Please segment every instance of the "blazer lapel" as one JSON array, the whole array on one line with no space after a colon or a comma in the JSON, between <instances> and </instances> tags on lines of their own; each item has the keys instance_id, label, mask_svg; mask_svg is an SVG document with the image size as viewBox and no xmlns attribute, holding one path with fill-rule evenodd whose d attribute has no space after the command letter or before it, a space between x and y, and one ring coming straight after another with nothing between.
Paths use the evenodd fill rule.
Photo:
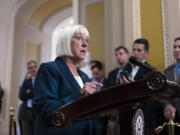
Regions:
<instances>
[{"instance_id":1,"label":"blazer lapel","mask_svg":"<svg viewBox=\"0 0 180 135\"><path fill-rule=\"evenodd\" d=\"M78 90L79 94L81 89L79 85L80 84L78 84L70 70L66 64L62 59L63 58L56 58L56 60L55 60L57 64L58 71L59 71L61 75L62 73L64 78L65 77L69 83L74 89L72 91L73 93L75 89L77 93Z\"/></svg>"},{"instance_id":2,"label":"blazer lapel","mask_svg":"<svg viewBox=\"0 0 180 135\"><path fill-rule=\"evenodd\" d=\"M135 76L134 80L138 80L142 79L146 76L149 71L146 70L146 69L139 67L139 69ZM144 63L149 66L151 66L146 62Z\"/></svg>"},{"instance_id":3,"label":"blazer lapel","mask_svg":"<svg viewBox=\"0 0 180 135\"><path fill-rule=\"evenodd\" d=\"M138 80L141 73L142 72L141 69L139 69L136 74L134 78L134 80Z\"/></svg>"},{"instance_id":4,"label":"blazer lapel","mask_svg":"<svg viewBox=\"0 0 180 135\"><path fill-rule=\"evenodd\" d=\"M85 83L90 81L88 77L78 68L78 72L84 84L85 84Z\"/></svg>"},{"instance_id":5,"label":"blazer lapel","mask_svg":"<svg viewBox=\"0 0 180 135\"><path fill-rule=\"evenodd\" d=\"M141 68L140 67L136 74L134 78L134 80L138 80L143 79L146 75L147 74L145 70Z\"/></svg>"}]
</instances>

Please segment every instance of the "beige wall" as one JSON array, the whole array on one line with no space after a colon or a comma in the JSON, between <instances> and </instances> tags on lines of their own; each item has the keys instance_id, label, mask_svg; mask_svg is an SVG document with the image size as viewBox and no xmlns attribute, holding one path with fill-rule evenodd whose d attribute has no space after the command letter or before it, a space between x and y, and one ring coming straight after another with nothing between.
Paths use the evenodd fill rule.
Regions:
<instances>
[{"instance_id":1,"label":"beige wall","mask_svg":"<svg viewBox=\"0 0 180 135\"><path fill-rule=\"evenodd\" d=\"M148 39L150 44L150 50L148 59L149 63L156 67L158 70L163 71L164 69L164 51L163 42L162 23L162 15L161 4L161 0L152 0L148 1L144 0L141 0L141 23L142 37Z\"/></svg>"},{"instance_id":2,"label":"beige wall","mask_svg":"<svg viewBox=\"0 0 180 135\"><path fill-rule=\"evenodd\" d=\"M90 33L90 43L88 49L89 47L89 53L90 51L92 58L90 59L95 60L99 60L104 63L105 62L104 55L104 2L99 2L97 3L91 4L87 6L87 16L86 25Z\"/></svg>"},{"instance_id":3,"label":"beige wall","mask_svg":"<svg viewBox=\"0 0 180 135\"><path fill-rule=\"evenodd\" d=\"M17 11L22 4L23 4L25 0L20 1L12 0L4 0L6 1L1 1L0 8L0 55L1 53L0 62L1 62L0 69L0 81L3 88L5 92L2 107L3 105L3 110L0 114L0 135L8 135L9 115L9 110L11 95L10 97L11 91L11 78L13 70L14 65L12 64L13 54L13 50L15 47L13 46L14 30L14 26L15 18Z\"/></svg>"},{"instance_id":4,"label":"beige wall","mask_svg":"<svg viewBox=\"0 0 180 135\"><path fill-rule=\"evenodd\" d=\"M31 60L34 60L38 62L39 64L40 60L40 46L28 41L26 42L25 53L25 59L26 63Z\"/></svg>"}]
</instances>

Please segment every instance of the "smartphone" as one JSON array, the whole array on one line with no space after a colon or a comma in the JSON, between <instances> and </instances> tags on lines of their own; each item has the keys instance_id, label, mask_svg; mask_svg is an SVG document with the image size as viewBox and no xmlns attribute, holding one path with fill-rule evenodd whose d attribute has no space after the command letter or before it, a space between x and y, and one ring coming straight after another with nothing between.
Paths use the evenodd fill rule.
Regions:
<instances>
[{"instance_id":1,"label":"smartphone","mask_svg":"<svg viewBox=\"0 0 180 135\"><path fill-rule=\"evenodd\" d=\"M121 78L122 77L124 76L127 80L129 80L129 76L128 71L122 71L120 74Z\"/></svg>"}]
</instances>

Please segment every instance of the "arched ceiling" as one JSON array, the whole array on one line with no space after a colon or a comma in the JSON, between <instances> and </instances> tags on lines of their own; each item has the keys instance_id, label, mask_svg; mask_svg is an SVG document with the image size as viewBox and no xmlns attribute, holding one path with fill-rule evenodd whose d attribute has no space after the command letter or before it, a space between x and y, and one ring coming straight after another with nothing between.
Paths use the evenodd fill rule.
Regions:
<instances>
[{"instance_id":1,"label":"arched ceiling","mask_svg":"<svg viewBox=\"0 0 180 135\"><path fill-rule=\"evenodd\" d=\"M33 11L29 19L28 23L34 26L39 29L41 29L43 25L50 16L59 10L60 10L67 7L72 5L72 0L47 0L47 2L46 2L41 5L36 9Z\"/></svg>"}]
</instances>

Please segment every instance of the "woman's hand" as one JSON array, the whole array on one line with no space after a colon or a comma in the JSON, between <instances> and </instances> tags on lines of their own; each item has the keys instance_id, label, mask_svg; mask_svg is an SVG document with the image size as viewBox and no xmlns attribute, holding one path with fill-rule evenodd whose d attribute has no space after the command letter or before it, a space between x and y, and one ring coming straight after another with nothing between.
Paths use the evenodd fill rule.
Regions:
<instances>
[{"instance_id":1,"label":"woman's hand","mask_svg":"<svg viewBox=\"0 0 180 135\"><path fill-rule=\"evenodd\" d=\"M95 92L97 86L98 86L102 87L103 85L102 84L95 81L96 82L89 82L85 83L85 84L81 91L80 90L81 94L82 94L86 96L91 94Z\"/></svg>"},{"instance_id":2,"label":"woman's hand","mask_svg":"<svg viewBox=\"0 0 180 135\"><path fill-rule=\"evenodd\" d=\"M163 111L164 113L165 118L168 120L173 120L175 118L176 108L170 104L166 105L166 106Z\"/></svg>"}]
</instances>

